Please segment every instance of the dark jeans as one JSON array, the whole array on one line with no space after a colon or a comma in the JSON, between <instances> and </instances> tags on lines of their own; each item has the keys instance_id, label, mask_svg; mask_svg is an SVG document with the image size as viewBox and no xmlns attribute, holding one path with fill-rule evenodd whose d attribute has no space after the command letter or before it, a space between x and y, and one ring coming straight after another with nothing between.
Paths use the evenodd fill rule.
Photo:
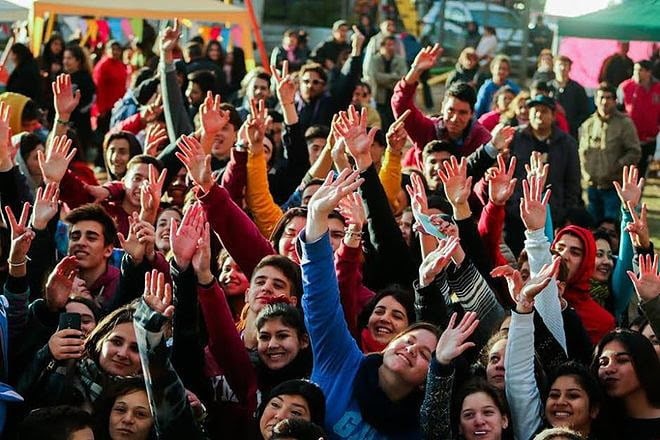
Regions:
<instances>
[{"instance_id":1,"label":"dark jeans","mask_svg":"<svg viewBox=\"0 0 660 440\"><path fill-rule=\"evenodd\" d=\"M620 200L615 189L599 189L587 187L588 205L587 209L597 224L605 218L618 220L620 211Z\"/></svg>"}]
</instances>

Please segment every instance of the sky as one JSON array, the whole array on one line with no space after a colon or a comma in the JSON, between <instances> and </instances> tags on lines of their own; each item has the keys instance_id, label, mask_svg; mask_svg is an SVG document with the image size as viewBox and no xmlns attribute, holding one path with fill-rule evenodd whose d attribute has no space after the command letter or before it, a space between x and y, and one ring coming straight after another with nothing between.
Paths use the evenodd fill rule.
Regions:
<instances>
[{"instance_id":1,"label":"sky","mask_svg":"<svg viewBox=\"0 0 660 440\"><path fill-rule=\"evenodd\" d=\"M550 0L546 0L545 13L547 15L571 17L582 15L602 9L610 5L621 3L621 0Z\"/></svg>"}]
</instances>

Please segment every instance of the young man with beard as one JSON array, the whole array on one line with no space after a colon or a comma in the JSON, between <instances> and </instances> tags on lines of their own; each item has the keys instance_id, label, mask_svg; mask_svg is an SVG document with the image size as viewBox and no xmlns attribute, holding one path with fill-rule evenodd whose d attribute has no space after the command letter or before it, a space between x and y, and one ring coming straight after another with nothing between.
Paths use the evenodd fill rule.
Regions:
<instances>
[{"instance_id":1,"label":"young man with beard","mask_svg":"<svg viewBox=\"0 0 660 440\"><path fill-rule=\"evenodd\" d=\"M513 195L507 205L506 240L516 256L523 249L524 227L520 219L519 206L523 191L521 183L527 176L525 166L529 165L534 152L540 153L540 160L550 165L546 183L552 190L550 202L553 221L561 225L568 210L582 206L580 179L580 160L575 140L555 125L555 113L556 105L554 99L543 95L538 95L527 103L529 110L529 126L520 127L516 132L510 146L511 154L517 158L515 176L519 182Z\"/></svg>"},{"instance_id":2,"label":"young man with beard","mask_svg":"<svg viewBox=\"0 0 660 440\"><path fill-rule=\"evenodd\" d=\"M476 100L475 91L466 83L455 83L446 90L442 108L442 114L438 117L429 117L417 108L415 104L415 97L416 89L422 73L434 66L442 51L439 45L424 49L418 54L411 68L405 76L395 87L391 102L394 115L397 118L407 110L411 110L411 114L405 121L404 126L415 147L409 150L403 161L403 166L414 166L422 169L422 151L425 145L434 140L446 141L453 145L460 156L468 156L491 139L490 133L480 124L473 120L474 108Z\"/></svg>"}]
</instances>

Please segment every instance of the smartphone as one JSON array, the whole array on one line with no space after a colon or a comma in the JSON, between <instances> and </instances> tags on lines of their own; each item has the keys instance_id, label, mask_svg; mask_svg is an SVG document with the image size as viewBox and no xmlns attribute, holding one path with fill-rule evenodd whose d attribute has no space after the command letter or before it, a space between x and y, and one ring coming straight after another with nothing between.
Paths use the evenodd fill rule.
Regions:
<instances>
[{"instance_id":1,"label":"smartphone","mask_svg":"<svg viewBox=\"0 0 660 440\"><path fill-rule=\"evenodd\" d=\"M416 213L415 218L426 232L427 233L440 239L444 239L448 237L440 231L431 221L429 216L421 213Z\"/></svg>"},{"instance_id":2,"label":"smartphone","mask_svg":"<svg viewBox=\"0 0 660 440\"><path fill-rule=\"evenodd\" d=\"M81 330L81 315L78 313L61 313L59 317L59 323L58 330L68 329L72 329Z\"/></svg>"}]
</instances>

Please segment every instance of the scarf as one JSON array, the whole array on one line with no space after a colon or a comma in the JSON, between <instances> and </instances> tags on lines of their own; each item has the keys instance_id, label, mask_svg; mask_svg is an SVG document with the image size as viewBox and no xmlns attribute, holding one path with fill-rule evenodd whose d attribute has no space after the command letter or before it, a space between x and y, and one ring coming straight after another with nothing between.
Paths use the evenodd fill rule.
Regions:
<instances>
[{"instance_id":1,"label":"scarf","mask_svg":"<svg viewBox=\"0 0 660 440\"><path fill-rule=\"evenodd\" d=\"M379 353L383 351L387 345L379 342L375 339L367 328L364 328L360 334L360 345L362 349L363 353L369 354L370 353Z\"/></svg>"},{"instance_id":2,"label":"scarf","mask_svg":"<svg viewBox=\"0 0 660 440\"><path fill-rule=\"evenodd\" d=\"M91 402L94 403L101 395L111 376L108 375L102 372L94 361L88 358L85 358L78 362L77 366L80 379Z\"/></svg>"},{"instance_id":3,"label":"scarf","mask_svg":"<svg viewBox=\"0 0 660 440\"><path fill-rule=\"evenodd\" d=\"M304 379L309 377L312 370L313 360L311 348L308 347L299 351L298 355L286 366L278 370L273 370L267 367L261 360L258 355L256 350L250 350L249 354L257 374L257 385L259 390L263 396L268 395L274 387L286 381L294 379Z\"/></svg>"},{"instance_id":4,"label":"scarf","mask_svg":"<svg viewBox=\"0 0 660 440\"><path fill-rule=\"evenodd\" d=\"M590 282L590 288L589 290L592 298L602 307L607 308L609 300L610 295L608 283L601 282L591 279Z\"/></svg>"},{"instance_id":5,"label":"scarf","mask_svg":"<svg viewBox=\"0 0 660 440\"><path fill-rule=\"evenodd\" d=\"M414 391L400 401L392 402L380 387L379 382L378 370L383 362L383 356L379 354L372 354L365 357L354 380L354 396L358 402L363 419L381 433L388 436L399 435L412 432L417 432L419 428L419 412L423 398L423 391Z\"/></svg>"}]
</instances>

